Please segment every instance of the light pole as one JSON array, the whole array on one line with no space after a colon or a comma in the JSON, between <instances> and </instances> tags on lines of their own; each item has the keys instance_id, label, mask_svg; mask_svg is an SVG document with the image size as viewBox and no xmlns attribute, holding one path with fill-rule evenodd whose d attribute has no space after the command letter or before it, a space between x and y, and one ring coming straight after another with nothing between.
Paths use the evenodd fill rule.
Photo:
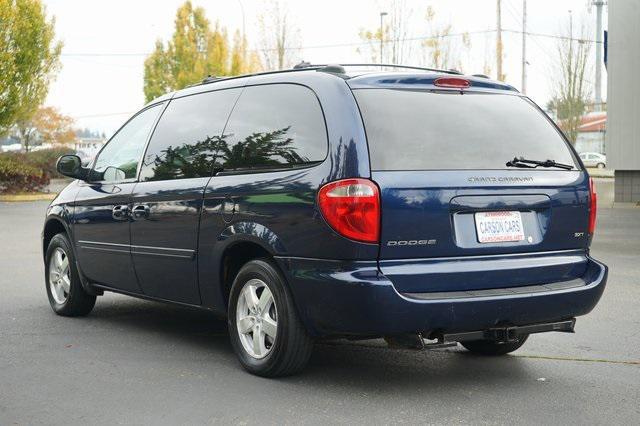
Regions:
<instances>
[{"instance_id":1,"label":"light pole","mask_svg":"<svg viewBox=\"0 0 640 426\"><path fill-rule=\"evenodd\" d=\"M383 50L384 36L383 17L389 14L386 12L380 12L380 64L384 63L383 62Z\"/></svg>"}]
</instances>

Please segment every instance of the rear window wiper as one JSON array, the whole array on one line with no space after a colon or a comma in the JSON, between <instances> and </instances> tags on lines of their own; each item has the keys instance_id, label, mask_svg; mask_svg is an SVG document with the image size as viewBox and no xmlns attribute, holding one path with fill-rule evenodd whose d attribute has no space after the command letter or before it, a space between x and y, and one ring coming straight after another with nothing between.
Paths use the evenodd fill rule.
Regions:
<instances>
[{"instance_id":1,"label":"rear window wiper","mask_svg":"<svg viewBox=\"0 0 640 426\"><path fill-rule=\"evenodd\" d=\"M515 157L506 163L507 168L508 167L533 168L542 167L549 168L554 167L567 170L571 170L574 169L574 166L568 164L558 163L553 160L548 160L542 161L532 160L526 159L522 157Z\"/></svg>"}]
</instances>

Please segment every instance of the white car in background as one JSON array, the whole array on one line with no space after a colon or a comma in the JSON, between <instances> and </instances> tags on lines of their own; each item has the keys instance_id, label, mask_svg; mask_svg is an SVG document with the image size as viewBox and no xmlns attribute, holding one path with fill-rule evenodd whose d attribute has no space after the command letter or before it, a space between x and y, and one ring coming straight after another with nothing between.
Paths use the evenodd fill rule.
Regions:
<instances>
[{"instance_id":1,"label":"white car in background","mask_svg":"<svg viewBox=\"0 0 640 426\"><path fill-rule=\"evenodd\" d=\"M588 152L584 153L580 153L579 156L585 166L589 168L596 167L602 169L606 167L606 155L594 152Z\"/></svg>"}]
</instances>

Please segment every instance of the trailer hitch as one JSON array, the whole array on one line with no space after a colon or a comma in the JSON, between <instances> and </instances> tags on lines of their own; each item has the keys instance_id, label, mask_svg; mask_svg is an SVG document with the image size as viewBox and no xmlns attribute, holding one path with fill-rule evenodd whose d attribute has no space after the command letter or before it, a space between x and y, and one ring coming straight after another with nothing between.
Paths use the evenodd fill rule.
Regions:
<instances>
[{"instance_id":1,"label":"trailer hitch","mask_svg":"<svg viewBox=\"0 0 640 426\"><path fill-rule=\"evenodd\" d=\"M573 333L574 331L576 319L572 319L556 322L543 323L520 326L515 326L493 327L485 330L457 333L442 333L433 335L437 342L429 343L424 344L425 349L438 349L444 347L455 346L457 342L468 341L488 340L503 344L515 342L522 336L536 333L549 332L555 331Z\"/></svg>"}]
</instances>

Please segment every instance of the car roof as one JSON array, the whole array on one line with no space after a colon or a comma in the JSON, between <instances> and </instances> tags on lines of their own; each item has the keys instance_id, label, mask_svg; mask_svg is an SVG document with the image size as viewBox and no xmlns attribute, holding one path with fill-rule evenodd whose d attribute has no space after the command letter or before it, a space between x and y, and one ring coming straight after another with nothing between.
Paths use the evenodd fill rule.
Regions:
<instances>
[{"instance_id":1,"label":"car roof","mask_svg":"<svg viewBox=\"0 0 640 426\"><path fill-rule=\"evenodd\" d=\"M317 66L310 65L299 68L277 71L262 72L253 74L225 77L207 77L200 82L183 89L165 94L146 105L150 105L177 97L213 90L257 84L294 82L302 85L307 78L311 81L328 76L345 81L353 89L376 88L384 88L430 90L450 90L459 91L459 88L447 88L436 86L435 81L440 78L466 79L471 85L464 91L506 92L519 93L514 87L503 82L493 80L483 75L465 75L456 71L438 70L416 67L408 67L393 65L382 65L386 68L408 69L411 71L362 70L346 72L341 65ZM374 64L364 64L368 67L374 67L379 66ZM317 75L321 73L324 77Z\"/></svg>"}]
</instances>

